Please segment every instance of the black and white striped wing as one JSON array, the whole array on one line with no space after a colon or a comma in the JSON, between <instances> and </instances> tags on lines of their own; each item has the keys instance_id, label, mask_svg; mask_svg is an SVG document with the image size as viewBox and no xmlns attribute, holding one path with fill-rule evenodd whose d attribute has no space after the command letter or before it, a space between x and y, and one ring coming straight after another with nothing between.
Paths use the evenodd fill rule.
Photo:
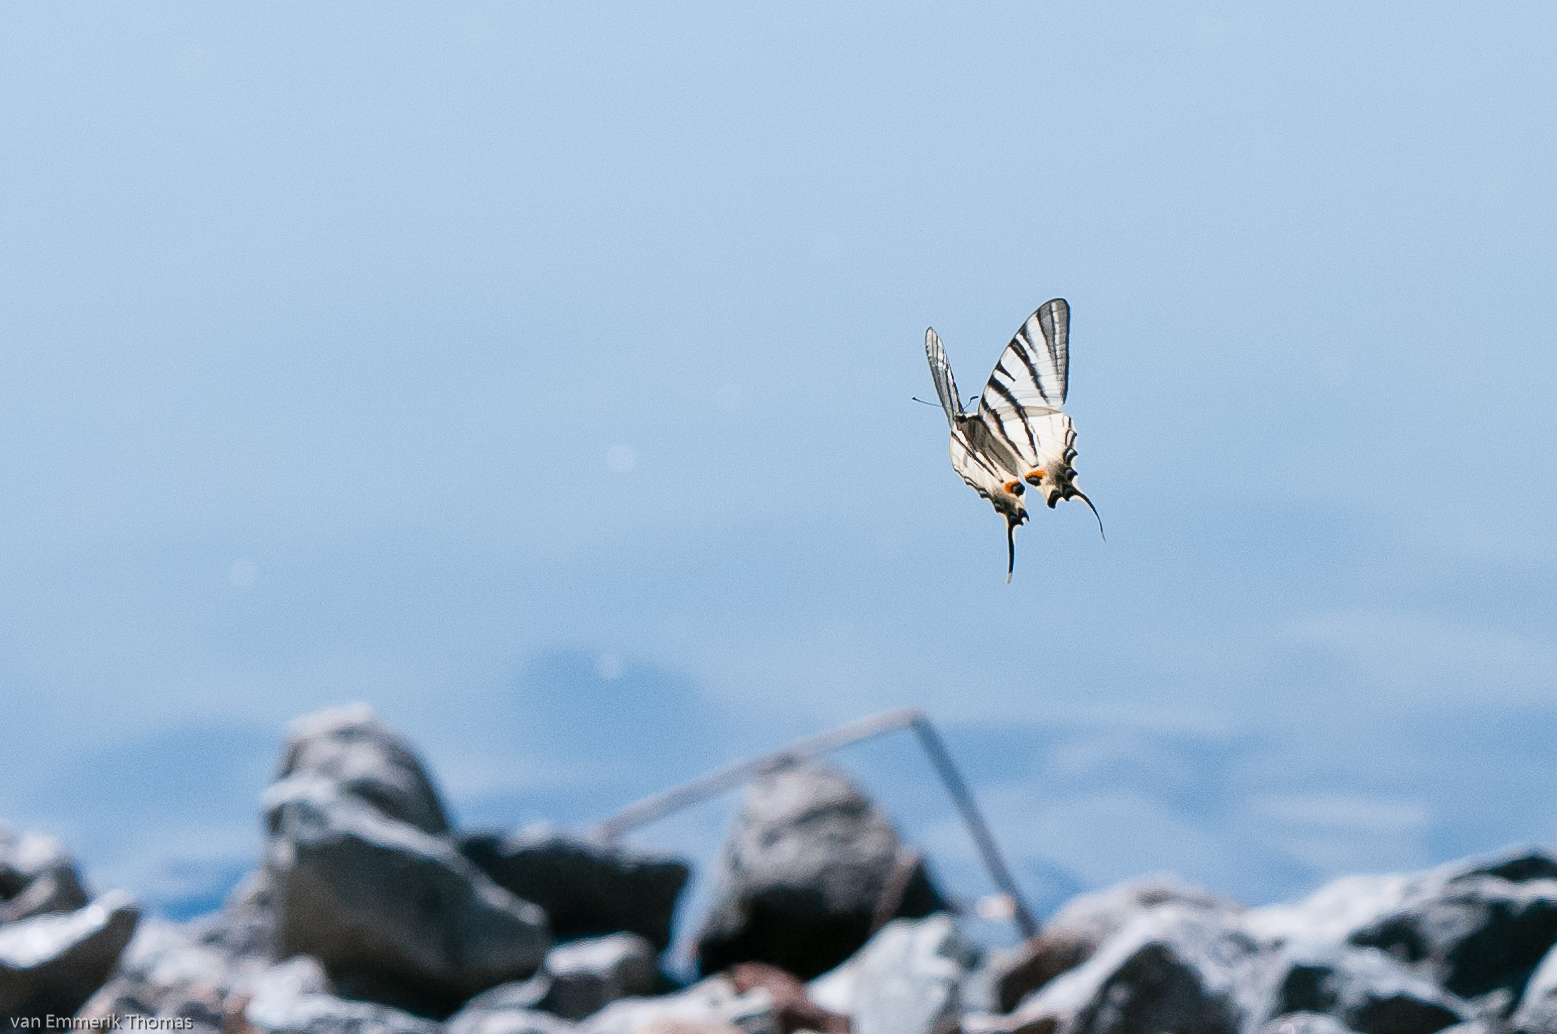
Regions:
<instances>
[{"instance_id":1,"label":"black and white striped wing","mask_svg":"<svg viewBox=\"0 0 1557 1034\"><path fill-rule=\"evenodd\" d=\"M1019 472L1023 478L1040 471L1054 472L1060 465L1069 466L1067 452L1074 437L1069 417L1059 410L1067 395L1069 305L1062 299L1052 299L1034 312L1017 332L998 361L982 395L977 414L995 438L1007 446L1026 469Z\"/></svg>"},{"instance_id":2,"label":"black and white striped wing","mask_svg":"<svg viewBox=\"0 0 1557 1034\"><path fill-rule=\"evenodd\" d=\"M982 398L987 405L1002 400L1015 404L1058 409L1064 404L1068 390L1068 348L1069 308L1066 300L1057 298L1046 302L1028 318L1014 336L1003 353Z\"/></svg>"},{"instance_id":3,"label":"black and white striped wing","mask_svg":"<svg viewBox=\"0 0 1557 1034\"><path fill-rule=\"evenodd\" d=\"M932 327L926 330L925 345L927 357L939 399L945 411L949 423L955 428L957 418L963 414L961 401L947 356L938 335Z\"/></svg>"},{"instance_id":4,"label":"black and white striped wing","mask_svg":"<svg viewBox=\"0 0 1557 1034\"><path fill-rule=\"evenodd\" d=\"M961 478L981 496L997 504L997 511L1004 505L1010 508L1012 498L1004 486L1020 479L1020 475L1006 469L988 450L981 449L969 440L967 431L977 418L970 418L960 424L954 423L951 431L949 449L952 465Z\"/></svg>"}]
</instances>

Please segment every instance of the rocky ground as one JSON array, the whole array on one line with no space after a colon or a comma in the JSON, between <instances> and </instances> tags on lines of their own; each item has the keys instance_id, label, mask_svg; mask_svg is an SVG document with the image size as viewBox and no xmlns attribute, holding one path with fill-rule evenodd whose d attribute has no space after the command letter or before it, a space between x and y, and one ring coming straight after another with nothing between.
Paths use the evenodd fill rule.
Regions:
<instances>
[{"instance_id":1,"label":"rocky ground","mask_svg":"<svg viewBox=\"0 0 1557 1034\"><path fill-rule=\"evenodd\" d=\"M727 839L712 906L696 937L702 980L680 987L658 968L689 866L552 831L472 832L455 830L411 745L362 706L310 715L294 724L274 782L263 796L264 859L218 913L180 925L145 916L121 891L90 897L69 854L52 838L0 831L0 1010L15 1028L60 1029L60 1017L76 1016L75 1029L182 1030L214 1034L691 1034L948 1034L1432 1034L1557 1033L1557 858L1535 849L1513 849L1415 874L1345 877L1301 902L1252 909L1168 877L1146 878L1073 900L1023 947L991 952L968 941L920 858L845 773L831 767L791 764L754 780Z\"/></svg>"}]
</instances>

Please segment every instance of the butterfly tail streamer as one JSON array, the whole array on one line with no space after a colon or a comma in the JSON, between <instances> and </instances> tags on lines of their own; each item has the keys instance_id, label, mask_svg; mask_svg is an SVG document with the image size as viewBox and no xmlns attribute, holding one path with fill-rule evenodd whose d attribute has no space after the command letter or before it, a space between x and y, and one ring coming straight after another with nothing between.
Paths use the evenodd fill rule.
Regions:
<instances>
[{"instance_id":1,"label":"butterfly tail streamer","mask_svg":"<svg viewBox=\"0 0 1557 1034\"><path fill-rule=\"evenodd\" d=\"M1087 496L1078 490L1074 494L1076 498L1081 498L1086 505L1091 509L1098 524L1101 538L1106 542L1106 535L1104 531L1100 516L1095 507Z\"/></svg>"},{"instance_id":2,"label":"butterfly tail streamer","mask_svg":"<svg viewBox=\"0 0 1557 1034\"><path fill-rule=\"evenodd\" d=\"M1014 570L1014 531L1018 522L1008 517L1007 522L1008 554L1008 571L1006 581L1007 585L1011 583Z\"/></svg>"}]
</instances>

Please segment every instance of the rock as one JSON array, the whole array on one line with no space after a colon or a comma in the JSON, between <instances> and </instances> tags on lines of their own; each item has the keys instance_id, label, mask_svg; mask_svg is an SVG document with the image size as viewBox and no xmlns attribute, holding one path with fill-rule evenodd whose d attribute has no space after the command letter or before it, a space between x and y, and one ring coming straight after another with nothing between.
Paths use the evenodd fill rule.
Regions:
<instances>
[{"instance_id":1,"label":"rock","mask_svg":"<svg viewBox=\"0 0 1557 1034\"><path fill-rule=\"evenodd\" d=\"M586 1034L640 1034L658 1022L663 1026L653 1029L674 1030L673 1023L733 1026L745 1034L780 1034L771 994L759 988L741 995L732 980L720 975L706 979L679 993L655 998L629 998L614 1002L581 1024L579 1030Z\"/></svg>"},{"instance_id":2,"label":"rock","mask_svg":"<svg viewBox=\"0 0 1557 1034\"><path fill-rule=\"evenodd\" d=\"M271 958L275 955L276 936L270 889L263 869L250 873L234 888L218 912L191 920L189 927L200 942L235 958Z\"/></svg>"},{"instance_id":3,"label":"rock","mask_svg":"<svg viewBox=\"0 0 1557 1034\"><path fill-rule=\"evenodd\" d=\"M436 1013L447 1012L483 989L531 975L540 965L550 942L544 912L497 886L455 850L451 841L388 817L323 777L297 774L271 786L264 798L267 825L266 874L276 925L277 952L283 956L301 953L317 956L344 994Z\"/></svg>"},{"instance_id":4,"label":"rock","mask_svg":"<svg viewBox=\"0 0 1557 1034\"><path fill-rule=\"evenodd\" d=\"M1236 1034L1252 1012L1248 991L1260 978L1261 946L1220 915L1186 905L1167 903L1140 914L1106 942L1084 964L1057 977L1027 999L1008 1019L1004 1029L1024 1034Z\"/></svg>"},{"instance_id":5,"label":"rock","mask_svg":"<svg viewBox=\"0 0 1557 1034\"><path fill-rule=\"evenodd\" d=\"M644 937L660 951L670 945L675 905L691 871L682 860L629 852L571 837L539 825L506 837L488 832L461 836L459 849L495 881L514 894L545 909L559 940L627 932Z\"/></svg>"},{"instance_id":6,"label":"rock","mask_svg":"<svg viewBox=\"0 0 1557 1034\"><path fill-rule=\"evenodd\" d=\"M426 833L437 834L449 831L447 816L431 779L406 740L379 720L372 708L365 704L353 704L306 715L291 723L276 781L298 774L314 775L337 783L341 793L361 800L389 818L409 824Z\"/></svg>"},{"instance_id":7,"label":"rock","mask_svg":"<svg viewBox=\"0 0 1557 1034\"><path fill-rule=\"evenodd\" d=\"M1258 1027L1256 1034L1356 1034L1333 1017L1327 1014L1308 1012L1296 1012L1270 1020Z\"/></svg>"},{"instance_id":8,"label":"rock","mask_svg":"<svg viewBox=\"0 0 1557 1034\"><path fill-rule=\"evenodd\" d=\"M837 967L806 984L807 998L825 1009L846 1015L852 1010L854 990L857 981L858 969L853 963L853 957Z\"/></svg>"},{"instance_id":9,"label":"rock","mask_svg":"<svg viewBox=\"0 0 1557 1034\"><path fill-rule=\"evenodd\" d=\"M973 945L964 938L949 915L939 914L920 920L895 920L878 932L848 964L854 971L850 1013L854 1034L948 1034L956 1029L961 1011L959 985L967 970L977 961Z\"/></svg>"},{"instance_id":10,"label":"rock","mask_svg":"<svg viewBox=\"0 0 1557 1034\"><path fill-rule=\"evenodd\" d=\"M1359 1034L1430 1034L1472 1018L1467 1004L1442 990L1430 980L1377 949L1316 945L1288 948L1271 971L1270 1015L1277 1017L1298 1012L1329 1014Z\"/></svg>"},{"instance_id":11,"label":"rock","mask_svg":"<svg viewBox=\"0 0 1557 1034\"><path fill-rule=\"evenodd\" d=\"M199 1017L207 1026L220 1026L223 1004L235 977L226 954L199 942L186 927L153 918L142 921L120 956L116 974L79 1010L83 1017L105 1017L130 1015Z\"/></svg>"},{"instance_id":12,"label":"rock","mask_svg":"<svg viewBox=\"0 0 1557 1034\"><path fill-rule=\"evenodd\" d=\"M1018 954L1004 963L994 975L995 1009L1003 1013L1012 1011L1023 997L1090 958L1102 943L1139 914L1167 903L1228 917L1245 911L1241 904L1188 883L1171 874L1156 874L1129 881L1096 893L1081 895L1066 904L1044 927L1038 936L1026 942Z\"/></svg>"},{"instance_id":13,"label":"rock","mask_svg":"<svg viewBox=\"0 0 1557 1034\"><path fill-rule=\"evenodd\" d=\"M601 938L584 939L555 947L546 956L543 969L550 979L550 985L539 1007L565 1019L578 1020L587 1017L616 999L653 995L659 988L661 979L657 964L657 953L649 942L636 934L623 933Z\"/></svg>"},{"instance_id":14,"label":"rock","mask_svg":"<svg viewBox=\"0 0 1557 1034\"><path fill-rule=\"evenodd\" d=\"M805 984L789 973L763 963L739 963L730 972L730 978L741 995L760 988L771 996L777 1027L781 1034L791 1034L798 1031L809 1031L818 1034L850 1034L850 1023L847 1015L827 1009L810 999Z\"/></svg>"},{"instance_id":15,"label":"rock","mask_svg":"<svg viewBox=\"0 0 1557 1034\"><path fill-rule=\"evenodd\" d=\"M1557 860L1533 848L1512 848L1486 858L1451 863L1426 872L1404 876L1348 877L1329 885L1299 904L1251 910L1245 921L1251 933L1275 943L1289 939L1322 940L1381 949L1406 962L1419 965L1450 993L1468 999L1499 993L1512 1001L1557 937Z\"/></svg>"},{"instance_id":16,"label":"rock","mask_svg":"<svg viewBox=\"0 0 1557 1034\"><path fill-rule=\"evenodd\" d=\"M550 1013L539 1011L538 1006L550 988L550 978L543 972L530 980L501 985L473 998L445 1023L446 1034L563 1034L576 1030L575 1025Z\"/></svg>"},{"instance_id":17,"label":"rock","mask_svg":"<svg viewBox=\"0 0 1557 1034\"><path fill-rule=\"evenodd\" d=\"M1517 1034L1557 1034L1557 947L1547 953L1526 984L1516 1009L1510 1019L1510 1025Z\"/></svg>"},{"instance_id":18,"label":"rock","mask_svg":"<svg viewBox=\"0 0 1557 1034\"><path fill-rule=\"evenodd\" d=\"M334 989L321 963L313 956L299 955L249 974L235 987L235 993L243 995L249 1002L260 1001L263 1009L271 1004L306 995L331 994Z\"/></svg>"},{"instance_id":19,"label":"rock","mask_svg":"<svg viewBox=\"0 0 1557 1034\"><path fill-rule=\"evenodd\" d=\"M842 770L809 764L792 764L768 770L751 782L725 843L711 911L698 938L698 962L703 973L715 972L741 961L763 961L807 979L828 971L854 953L875 930L894 917L918 918L946 908L916 853L904 849L886 818Z\"/></svg>"},{"instance_id":20,"label":"rock","mask_svg":"<svg viewBox=\"0 0 1557 1034\"><path fill-rule=\"evenodd\" d=\"M19 836L0 828L0 925L40 915L72 912L87 905L89 900L73 860L55 838L28 833Z\"/></svg>"},{"instance_id":21,"label":"rock","mask_svg":"<svg viewBox=\"0 0 1557 1034\"><path fill-rule=\"evenodd\" d=\"M255 995L296 997L303 994L328 994L332 989L319 961L309 956L296 956L276 965L258 957L232 957L200 939L198 923L175 924L153 918L142 923L121 957L116 975L83 1006L78 1015L85 1018L135 1015L192 1019L200 1028L224 1029L242 1015L244 1005Z\"/></svg>"},{"instance_id":22,"label":"rock","mask_svg":"<svg viewBox=\"0 0 1557 1034\"><path fill-rule=\"evenodd\" d=\"M267 990L252 995L241 1014L250 1034L442 1034L440 1025L388 1006L362 1001L347 1000L324 993L292 994L286 991Z\"/></svg>"},{"instance_id":23,"label":"rock","mask_svg":"<svg viewBox=\"0 0 1557 1034\"><path fill-rule=\"evenodd\" d=\"M0 926L0 1014L12 1018L74 1014L107 979L135 930L140 915L138 906L122 892L110 892L91 904L68 914L35 916Z\"/></svg>"}]
</instances>

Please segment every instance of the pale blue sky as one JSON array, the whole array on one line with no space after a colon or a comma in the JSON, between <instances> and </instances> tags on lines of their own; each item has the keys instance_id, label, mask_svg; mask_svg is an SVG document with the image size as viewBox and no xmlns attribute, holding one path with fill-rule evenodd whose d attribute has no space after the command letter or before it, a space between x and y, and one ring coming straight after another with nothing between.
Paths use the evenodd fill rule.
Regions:
<instances>
[{"instance_id":1,"label":"pale blue sky","mask_svg":"<svg viewBox=\"0 0 1557 1034\"><path fill-rule=\"evenodd\" d=\"M0 686L7 715L0 820L59 831L99 878L168 902L229 878L258 845L253 806L287 718L331 702L368 699L420 743L458 811L472 821L585 820L720 762L885 707L919 702L944 723L1029 880L1091 885L1163 866L1252 900L1298 892L1341 870L1407 867L1557 832L1557 637L1552 284L1557 283L1557 15L1549 4L1303 4L1079 5L8 4L0 15ZM1055 295L1073 304L1071 401L1081 483L1108 523L1106 545L1079 504L1041 512L1018 535L1016 580L1005 586L1002 523L951 471L924 361L921 335L933 322L971 393L1028 311ZM850 755L963 893L982 893L970 856L910 755L887 743ZM716 810L647 835L706 853L719 835Z\"/></svg>"}]
</instances>

